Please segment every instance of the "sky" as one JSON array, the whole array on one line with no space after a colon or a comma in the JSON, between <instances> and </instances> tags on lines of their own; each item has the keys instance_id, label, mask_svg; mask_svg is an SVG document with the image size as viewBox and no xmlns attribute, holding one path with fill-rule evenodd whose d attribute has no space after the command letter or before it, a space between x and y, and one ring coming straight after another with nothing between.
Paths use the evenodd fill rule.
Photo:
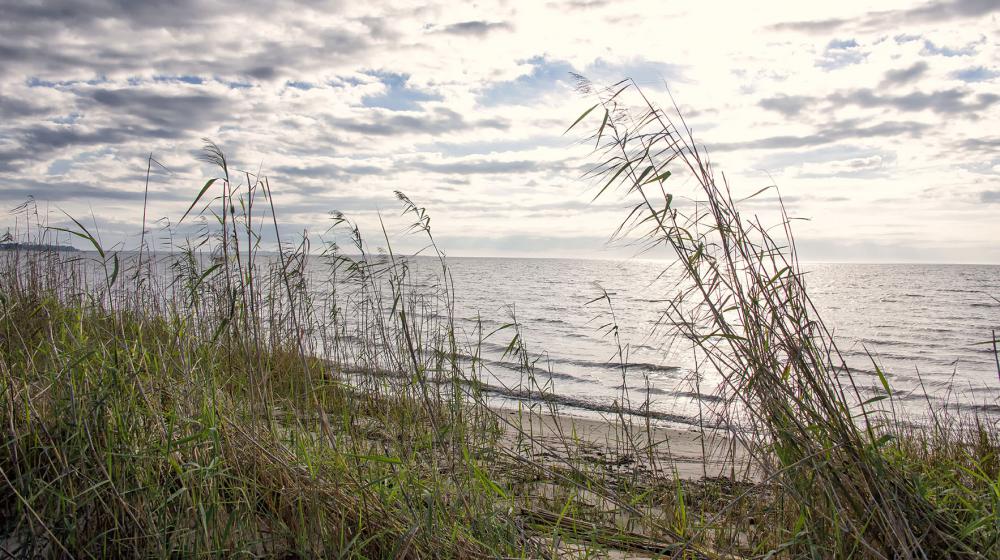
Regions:
<instances>
[{"instance_id":1,"label":"sky","mask_svg":"<svg viewBox=\"0 0 1000 560\"><path fill-rule=\"evenodd\" d=\"M16 215L5 212L33 197L51 225L66 224L65 212L94 227L107 245L134 246L142 228L143 191L149 153L164 165L152 170L147 217L154 230L177 222L214 170L196 159L205 137L220 144L235 169L259 170L269 178L283 230L321 235L330 225L330 211L341 211L371 232L382 215L395 236L402 228L393 191L401 190L429 212L438 242L449 255L538 256L615 258L635 254L634 248L607 240L629 205L618 196L593 199L596 186L584 176L592 157L579 132L564 130L592 103L575 91L574 72L602 85L630 76L653 98L667 105L671 94L700 142L738 194L776 183L792 215L801 256L804 260L898 262L1000 262L1000 3L995 0L784 2L712 2L565 0L518 2L239 2L0 1L0 207L0 232L15 227ZM767 196L748 208L767 210Z\"/></svg>"}]
</instances>

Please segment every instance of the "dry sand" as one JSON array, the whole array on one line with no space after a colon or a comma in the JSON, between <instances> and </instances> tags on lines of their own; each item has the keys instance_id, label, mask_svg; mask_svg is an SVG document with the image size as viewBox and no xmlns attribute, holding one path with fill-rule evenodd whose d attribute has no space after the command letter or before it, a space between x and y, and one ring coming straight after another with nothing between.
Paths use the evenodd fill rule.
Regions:
<instances>
[{"instance_id":1,"label":"dry sand","mask_svg":"<svg viewBox=\"0 0 1000 560\"><path fill-rule=\"evenodd\" d=\"M547 413L531 413L510 409L497 410L505 429L504 444L513 447L522 446L525 451L556 461L581 453L590 459L625 468L652 468L673 470L681 478L695 480L705 477L730 476L735 468L737 475L746 462L742 447L724 432L709 430L705 432L653 425L648 428L637 418L629 430L623 429L622 424L612 419L587 418L561 414L557 416ZM536 442L532 447L527 444L524 437L518 438L519 431ZM631 438L632 445L622 444Z\"/></svg>"}]
</instances>

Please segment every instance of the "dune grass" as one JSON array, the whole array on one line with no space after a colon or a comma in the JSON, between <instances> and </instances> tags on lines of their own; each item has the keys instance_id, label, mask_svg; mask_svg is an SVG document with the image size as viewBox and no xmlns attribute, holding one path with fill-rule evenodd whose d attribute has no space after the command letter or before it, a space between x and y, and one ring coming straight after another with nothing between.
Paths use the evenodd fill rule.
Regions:
<instances>
[{"instance_id":1,"label":"dune grass","mask_svg":"<svg viewBox=\"0 0 1000 560\"><path fill-rule=\"evenodd\" d=\"M622 189L638 201L618 232L638 232L652 246L666 246L675 253L681 281L664 314L671 333L689 341L706 367L723 376L723 412L737 424L751 428L738 434L764 479L773 481L781 491L781 540L764 546L800 557L988 557L998 552L996 426L958 418L959 429L936 422L932 437L911 428L893 412L890 385L877 363L872 363L883 391L867 399L810 299L798 261L788 215L781 206L781 223L766 226L755 216L743 216L724 178L717 179L705 152L699 148L682 118L672 119L629 80L600 89L580 76L579 90L597 97L603 118L592 139L600 156L592 174L601 181L598 197L613 189ZM695 199L685 206L665 187L673 173L695 184ZM635 110L621 100L630 95L638 99ZM928 449L935 448L942 462L929 461Z\"/></svg>"},{"instance_id":2,"label":"dune grass","mask_svg":"<svg viewBox=\"0 0 1000 560\"><path fill-rule=\"evenodd\" d=\"M570 430L543 435L535 426L560 415L549 380L521 335L516 316L498 332L457 330L449 263L435 243L426 211L400 193L401 208L437 263L432 281L416 275L408 259L395 253L387 233L373 252L353 222L335 213L327 240L282 239L267 177L233 170L221 149L208 143L204 155L220 174L197 190L183 221L199 223L201 234L173 241L173 254L152 254L142 241L137 251L110 250L80 221L70 228L51 228L25 205L17 241L44 246L71 235L94 250L86 255L24 248L0 252L0 474L0 547L13 557L240 557L507 558L636 556L690 558L944 558L996 558L1000 553L1000 439L990 419L941 415L922 425L893 413L891 386L880 373L881 394L865 398L808 298L786 215L779 240L754 218L745 218L683 125L679 128L629 81L608 89L581 80L581 90L598 101L573 127L593 122L599 197L618 192L639 201L619 232L638 232L652 247L676 254L677 291L667 295L663 335L689 341L701 365L725 378L710 424L734 426L727 436L736 446L728 476L684 481L670 463L669 444L640 412L648 403L630 403L627 386L608 421L615 438L599 450ZM535 396L511 414L490 407L481 342L502 337L523 381L507 394ZM697 184L699 204L679 204L669 189L671 172ZM278 252L262 251L264 235L278 238ZM624 95L638 96L640 109L627 109Z\"/></svg>"}]
</instances>

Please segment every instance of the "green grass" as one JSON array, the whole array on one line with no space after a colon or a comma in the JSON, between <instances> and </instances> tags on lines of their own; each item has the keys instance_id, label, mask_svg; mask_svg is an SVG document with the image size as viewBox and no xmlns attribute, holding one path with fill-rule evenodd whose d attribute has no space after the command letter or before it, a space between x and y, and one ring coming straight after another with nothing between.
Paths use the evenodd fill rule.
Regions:
<instances>
[{"instance_id":1,"label":"green grass","mask_svg":"<svg viewBox=\"0 0 1000 560\"><path fill-rule=\"evenodd\" d=\"M594 121L600 197L620 189L639 203L621 227L677 254L678 296L667 301L669 334L690 341L703 366L723 375L721 418L752 429L730 435L743 450L726 477L684 481L675 474L666 443L648 421L624 413L609 416L617 440L600 447L569 432L542 438L533 427L540 418L560 413L553 402L540 398L511 415L490 409L483 388L482 340L507 339L507 358L521 365L523 390L543 394L553 389L525 344L515 316L504 329L461 337L455 327L453 280L424 210L402 194L399 203L440 265L435 285L423 288L386 234L373 252L351 221L335 213L327 240L283 239L277 258L261 252L262 236L281 232L266 178L231 170L220 148L208 144L205 158L219 167L219 178L197 189L185 221L200 220L202 234L175 241L171 257L111 251L81 221L63 231L45 227L25 205L17 241L45 245L75 235L98 252L95 260L52 250L0 251L0 547L13 557L368 557L372 558L605 557L612 551L645 557L724 558L742 557L993 558L1000 556L1000 437L988 419L940 415L928 427L894 415L887 378L884 399L861 402L830 335L809 301L785 218L782 239L743 216L689 136L627 81L608 91L580 83L598 103L573 126ZM668 168L698 184L700 205L679 205L670 191ZM617 336L612 298L604 293L609 335ZM638 113L623 104L626 94L639 95ZM623 389L621 410L634 407Z\"/></svg>"}]
</instances>

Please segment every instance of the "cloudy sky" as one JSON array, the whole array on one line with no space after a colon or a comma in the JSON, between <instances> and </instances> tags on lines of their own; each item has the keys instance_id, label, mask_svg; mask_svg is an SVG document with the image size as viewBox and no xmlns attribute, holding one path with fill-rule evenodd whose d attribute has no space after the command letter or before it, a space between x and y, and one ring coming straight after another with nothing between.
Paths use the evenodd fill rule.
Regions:
<instances>
[{"instance_id":1,"label":"cloudy sky","mask_svg":"<svg viewBox=\"0 0 1000 560\"><path fill-rule=\"evenodd\" d=\"M402 190L428 209L440 242L452 255L621 256L629 249L604 244L623 214L623 202L610 197L591 204L594 186L581 178L588 151L566 127L590 104L574 92L573 71L603 83L631 77L664 103L667 85L701 141L738 191L750 192L776 181L794 216L803 257L810 260L1000 262L1000 3L995 0L905 1L861 2L640 2L585 0L477 3L185 1L160 3L107 0L29 2L0 0L0 204L11 209L32 195L58 225L62 210L97 223L104 239L134 242L140 230L143 180L150 151L170 172L156 171L150 190L150 217L177 221L212 170L194 159L204 136L222 145L235 167L264 171L276 191L279 217L290 231L323 232L332 210L341 210L369 228L379 214L397 214L392 190ZM14 223L14 216L0 214L0 232Z\"/></svg>"}]
</instances>

